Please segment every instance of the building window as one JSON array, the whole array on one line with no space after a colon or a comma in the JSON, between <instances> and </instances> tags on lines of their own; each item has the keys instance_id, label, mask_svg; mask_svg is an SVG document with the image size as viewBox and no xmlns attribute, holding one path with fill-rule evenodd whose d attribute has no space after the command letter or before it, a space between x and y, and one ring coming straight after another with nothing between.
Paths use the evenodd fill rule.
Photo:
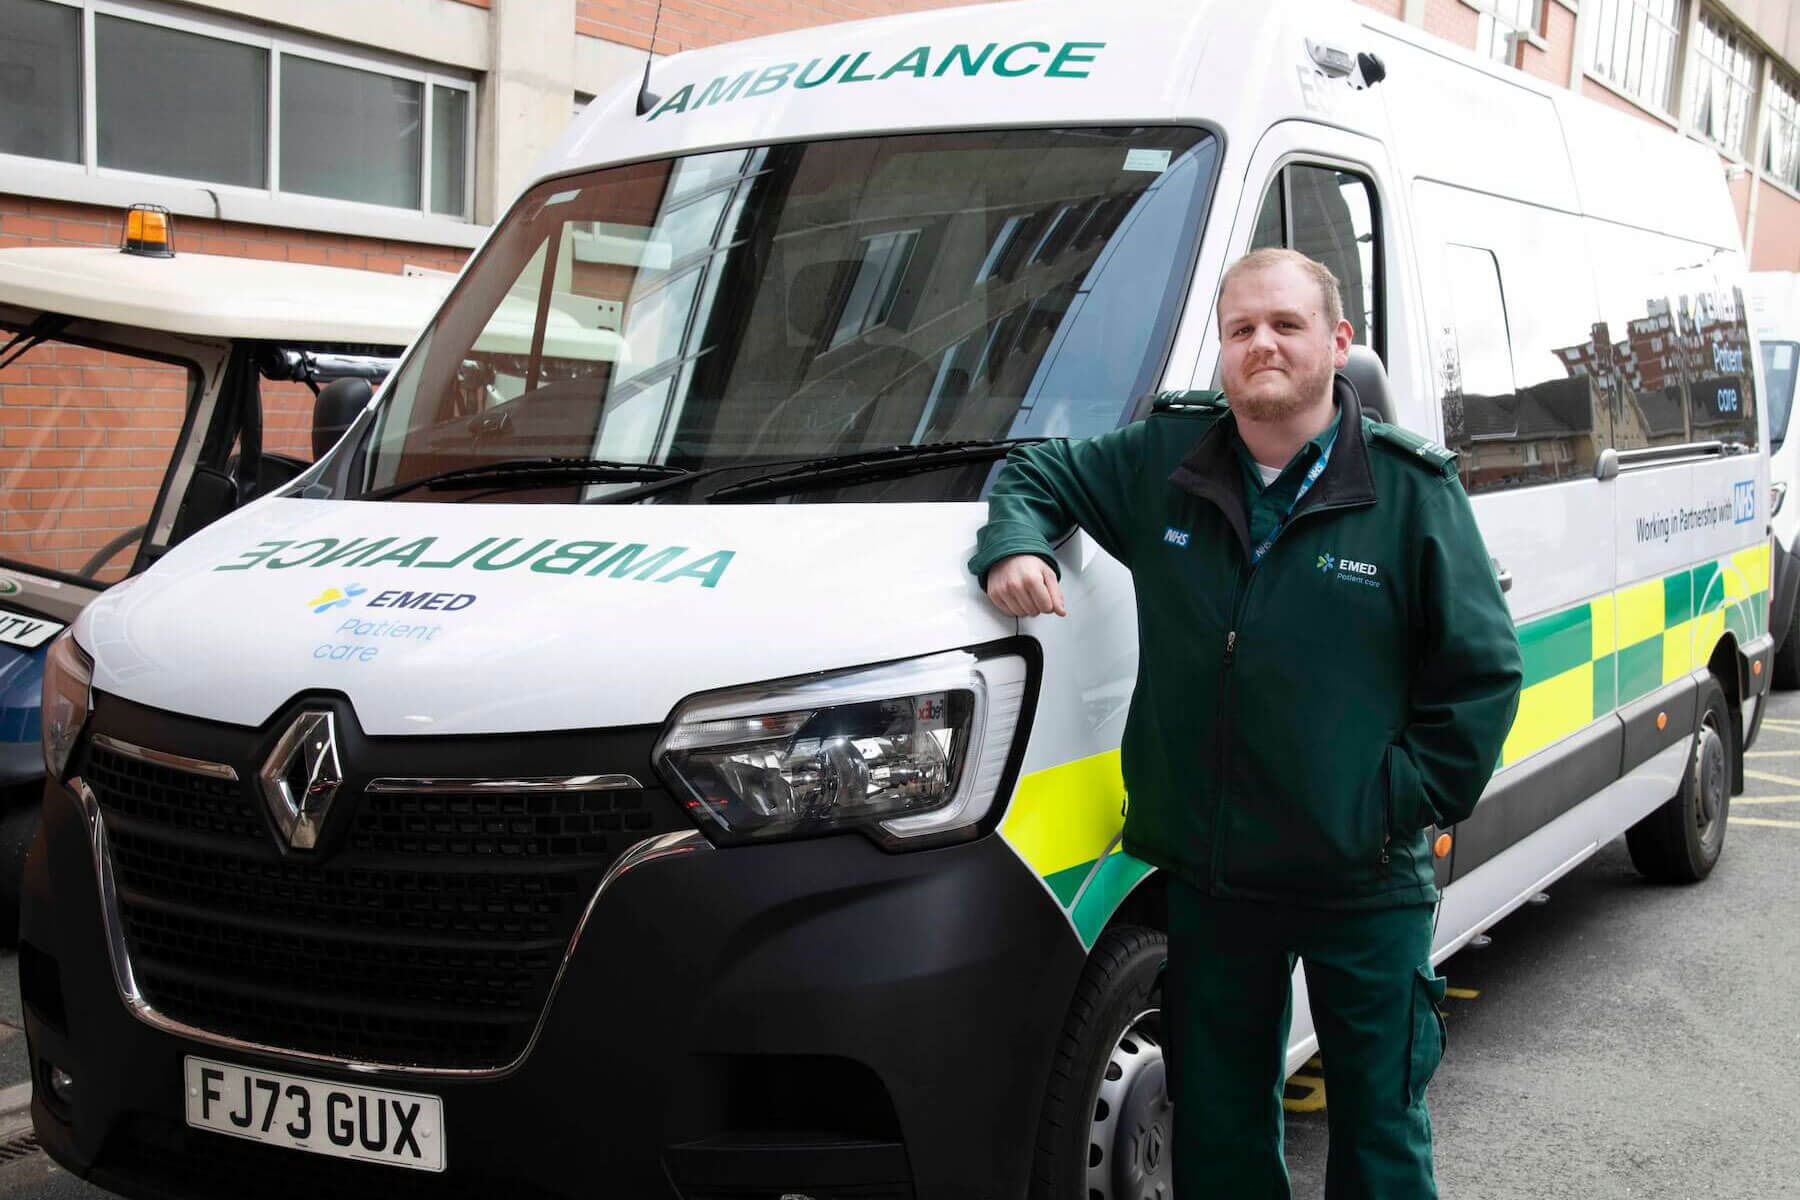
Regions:
<instances>
[{"instance_id":1,"label":"building window","mask_svg":"<svg viewBox=\"0 0 1800 1200\"><path fill-rule=\"evenodd\" d=\"M95 28L97 148L100 167L256 188L267 187L269 50L98 14Z\"/></svg>"},{"instance_id":2,"label":"building window","mask_svg":"<svg viewBox=\"0 0 1800 1200\"><path fill-rule=\"evenodd\" d=\"M1671 112L1674 108L1672 91L1683 13L1683 0L1597 0L1592 20L1595 28L1593 72L1623 91L1662 112Z\"/></svg>"},{"instance_id":3,"label":"building window","mask_svg":"<svg viewBox=\"0 0 1800 1200\"><path fill-rule=\"evenodd\" d=\"M1800 82L1777 74L1772 78L1768 112L1768 137L1766 142L1764 167L1768 174L1791 189L1800 190Z\"/></svg>"},{"instance_id":4,"label":"building window","mask_svg":"<svg viewBox=\"0 0 1800 1200\"><path fill-rule=\"evenodd\" d=\"M1540 17L1538 0L1471 0L1479 12L1475 50L1478 54L1510 66L1518 66L1518 48L1528 35L1538 31Z\"/></svg>"},{"instance_id":5,"label":"building window","mask_svg":"<svg viewBox=\"0 0 1800 1200\"><path fill-rule=\"evenodd\" d=\"M128 172L265 192L271 197L313 197L464 220L471 216L474 86L466 81L214 21L171 16L85 0L0 0L0 155L68 163L92 172ZM82 106L84 67L91 72L92 112Z\"/></svg>"},{"instance_id":6,"label":"building window","mask_svg":"<svg viewBox=\"0 0 1800 1200\"><path fill-rule=\"evenodd\" d=\"M78 163L80 156L81 103L80 49L81 11L45 0L0 0L0 86L0 153Z\"/></svg>"},{"instance_id":7,"label":"building window","mask_svg":"<svg viewBox=\"0 0 1800 1200\"><path fill-rule=\"evenodd\" d=\"M1747 153L1747 141L1761 69L1760 56L1730 23L1709 13L1700 14L1688 78L1685 84L1685 124L1728 152L1740 156Z\"/></svg>"}]
</instances>

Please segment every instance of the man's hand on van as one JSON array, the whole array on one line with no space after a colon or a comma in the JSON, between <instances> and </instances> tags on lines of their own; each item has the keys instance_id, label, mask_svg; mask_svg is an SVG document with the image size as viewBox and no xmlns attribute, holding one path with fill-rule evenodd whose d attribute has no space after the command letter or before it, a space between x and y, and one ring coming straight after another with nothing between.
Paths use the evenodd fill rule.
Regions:
<instances>
[{"instance_id":1,"label":"man's hand on van","mask_svg":"<svg viewBox=\"0 0 1800 1200\"><path fill-rule=\"evenodd\" d=\"M1000 560L988 571L986 590L990 601L1007 614L1017 618L1053 613L1059 616L1067 616L1056 573L1050 565L1035 554L1018 554Z\"/></svg>"}]
</instances>

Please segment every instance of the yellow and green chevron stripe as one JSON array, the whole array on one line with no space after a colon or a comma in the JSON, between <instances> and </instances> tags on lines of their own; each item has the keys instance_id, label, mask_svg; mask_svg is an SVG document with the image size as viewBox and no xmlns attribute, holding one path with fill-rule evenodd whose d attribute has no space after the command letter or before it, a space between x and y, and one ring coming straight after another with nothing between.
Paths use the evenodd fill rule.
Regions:
<instances>
[{"instance_id":1,"label":"yellow and green chevron stripe","mask_svg":"<svg viewBox=\"0 0 1800 1200\"><path fill-rule=\"evenodd\" d=\"M1067 916L1084 946L1091 946L1122 899L1153 869L1120 848L1125 792L1118 749L1023 776L1001 827L1001 834L1042 881Z\"/></svg>"},{"instance_id":2,"label":"yellow and green chevron stripe","mask_svg":"<svg viewBox=\"0 0 1800 1200\"><path fill-rule=\"evenodd\" d=\"M1760 635L1766 628L1770 562L1767 542L1727 556L1605 594L1567 609L1522 623L1518 628L1524 675L1519 711L1502 749L1501 766L1512 764L1706 663L1721 635L1731 631L1741 642Z\"/></svg>"},{"instance_id":3,"label":"yellow and green chevron stripe","mask_svg":"<svg viewBox=\"0 0 1800 1200\"><path fill-rule=\"evenodd\" d=\"M1502 766L1518 761L1707 662L1719 638L1728 631L1744 642L1766 631L1771 552L1766 542L1739 552L1593 598L1569 608L1519 625L1524 677L1519 712L1502 750ZM1153 869L1120 848L1125 792L1117 749L1023 776L1000 831L1067 915L1083 946L1091 946L1122 899Z\"/></svg>"}]
</instances>

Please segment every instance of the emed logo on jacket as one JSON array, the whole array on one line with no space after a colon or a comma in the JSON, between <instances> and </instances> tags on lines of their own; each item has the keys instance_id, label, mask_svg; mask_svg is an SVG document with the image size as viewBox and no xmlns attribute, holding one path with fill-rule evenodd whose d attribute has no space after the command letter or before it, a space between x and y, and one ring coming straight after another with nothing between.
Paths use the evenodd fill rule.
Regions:
<instances>
[{"instance_id":1,"label":"emed logo on jacket","mask_svg":"<svg viewBox=\"0 0 1800 1200\"><path fill-rule=\"evenodd\" d=\"M1368 562L1355 560L1327 553L1318 556L1314 567L1323 574L1334 576L1338 580L1375 588L1381 587L1378 565Z\"/></svg>"}]
</instances>

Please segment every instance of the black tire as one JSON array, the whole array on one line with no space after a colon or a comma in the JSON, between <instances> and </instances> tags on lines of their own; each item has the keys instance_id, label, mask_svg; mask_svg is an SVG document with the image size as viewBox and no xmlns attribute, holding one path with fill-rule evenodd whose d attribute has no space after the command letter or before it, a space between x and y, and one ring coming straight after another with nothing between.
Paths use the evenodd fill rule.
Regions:
<instances>
[{"instance_id":1,"label":"black tire","mask_svg":"<svg viewBox=\"0 0 1800 1200\"><path fill-rule=\"evenodd\" d=\"M0 946L14 947L18 941L22 888L25 860L36 831L39 806L33 801L16 805L0 813Z\"/></svg>"},{"instance_id":2,"label":"black tire","mask_svg":"<svg viewBox=\"0 0 1800 1200\"><path fill-rule=\"evenodd\" d=\"M1707 877L1723 852L1738 739L1721 685L1709 676L1699 696L1700 721L1691 744L1689 762L1676 795L1627 831L1627 845L1634 865L1646 878L1663 883L1694 883Z\"/></svg>"},{"instance_id":3,"label":"black tire","mask_svg":"<svg viewBox=\"0 0 1800 1200\"><path fill-rule=\"evenodd\" d=\"M1070 1006L1046 1090L1031 1191L1033 1200L1115 1200L1172 1197L1172 1129L1161 1038L1161 969L1168 953L1165 934L1145 927L1119 926L1104 932L1093 949Z\"/></svg>"},{"instance_id":4,"label":"black tire","mask_svg":"<svg viewBox=\"0 0 1800 1200\"><path fill-rule=\"evenodd\" d=\"M1800 601L1792 607L1790 620L1780 646L1774 655L1772 683L1775 688L1787 690L1800 688Z\"/></svg>"}]
</instances>

